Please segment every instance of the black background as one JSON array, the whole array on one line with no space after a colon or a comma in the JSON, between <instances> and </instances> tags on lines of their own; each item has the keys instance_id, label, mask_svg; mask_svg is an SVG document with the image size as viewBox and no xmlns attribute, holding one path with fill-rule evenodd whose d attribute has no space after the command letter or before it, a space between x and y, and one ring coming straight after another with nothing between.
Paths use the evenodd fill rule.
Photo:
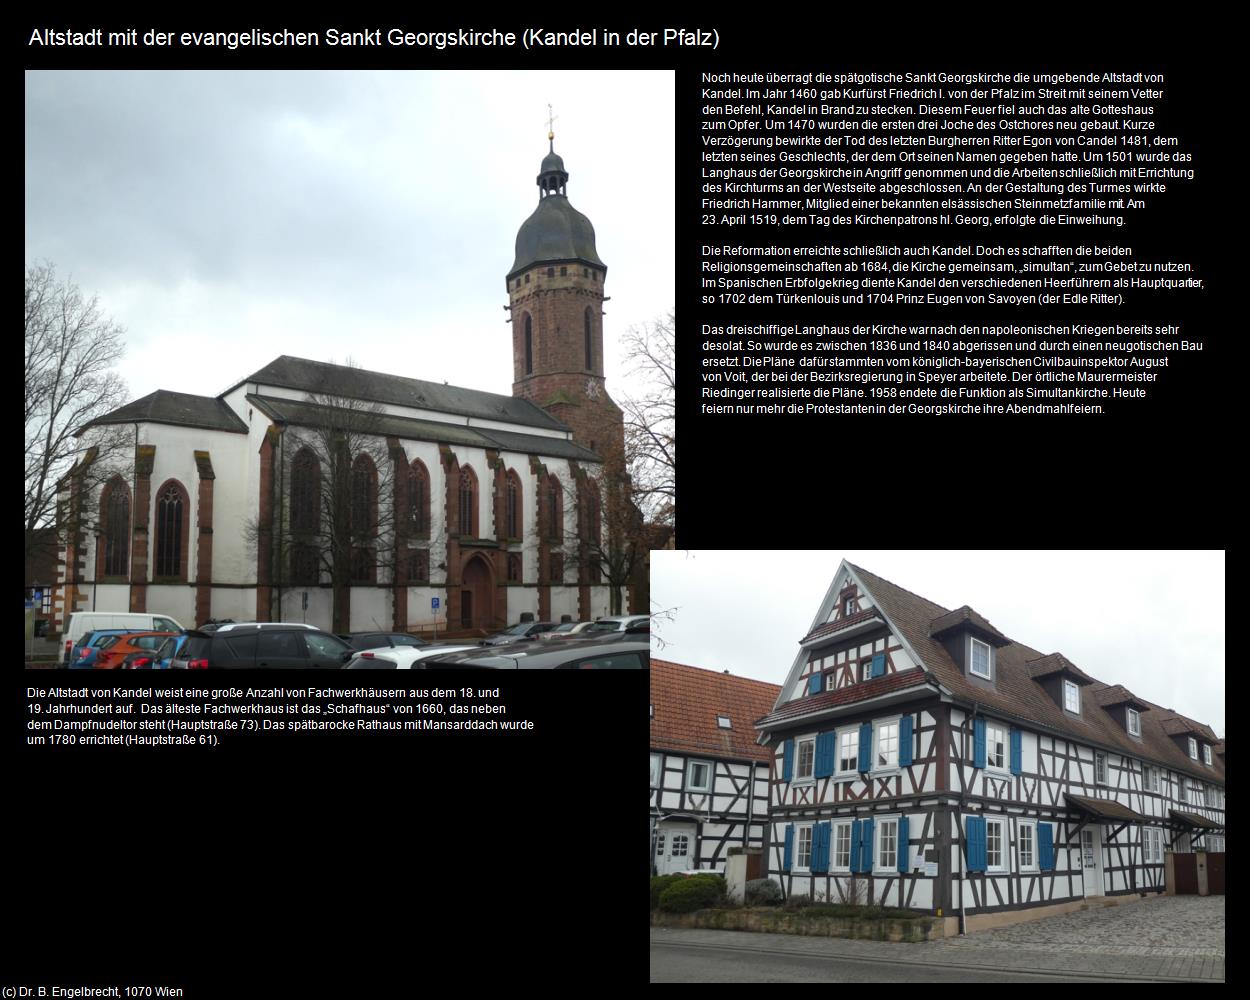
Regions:
<instances>
[{"instance_id":1,"label":"black background","mask_svg":"<svg viewBox=\"0 0 1250 1000\"><path fill-rule=\"evenodd\" d=\"M1089 13L1050 7L1037 16L973 11L942 19L882 8L876 18L806 21L785 11L744 22L704 14L721 39L719 49L680 49L444 52L244 50L188 54L27 49L28 24L18 40L28 67L394 68L673 67L677 70L677 227L681 547L738 548L884 544L993 546L1004 542L1221 545L1232 502L1211 485L1229 459L1234 330L1220 285L1234 212L1216 199L1232 169L1222 123L1219 41L1210 25L1150 25L1127 13L1093 21ZM1102 418L832 418L768 425L698 417L696 333L701 322L830 322L832 316L703 313L698 305L700 72L853 70L1160 71L1167 75L1165 113L1194 159L1198 181L1176 187L1148 217L1151 232L1115 236L1195 263L1213 289L1166 306L1166 317L1207 340L1207 353L1159 383L1157 399ZM435 975L452 983L590 986L643 981L641 757L644 679L607 671L519 676L540 730L508 741L449 735L256 742L216 752L25 749L25 685L54 679L42 670L11 682L5 731L10 915L20 930L6 948L21 981L183 985L191 996L248 995L262 987L371 995L380 982L419 990ZM156 28L283 27L205 14L182 26L162 17ZM373 19L355 13L334 25L433 27L418 17ZM639 16L633 25L662 30L663 19ZM1002 235L1005 242L1033 242L1028 231ZM549 29L574 28L572 15ZM40 27L76 27L50 18ZM286 23L298 31L329 25Z\"/></svg>"}]
</instances>

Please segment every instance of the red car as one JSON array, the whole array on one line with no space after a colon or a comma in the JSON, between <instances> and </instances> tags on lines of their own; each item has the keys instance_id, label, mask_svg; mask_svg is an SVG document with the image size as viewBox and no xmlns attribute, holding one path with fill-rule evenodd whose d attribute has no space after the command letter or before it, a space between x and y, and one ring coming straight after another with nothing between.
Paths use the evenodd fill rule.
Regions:
<instances>
[{"instance_id":1,"label":"red car","mask_svg":"<svg viewBox=\"0 0 1250 1000\"><path fill-rule=\"evenodd\" d=\"M168 637L178 634L171 632L136 632L118 636L116 640L96 655L95 669L117 669L129 655L135 653L154 653Z\"/></svg>"}]
</instances>

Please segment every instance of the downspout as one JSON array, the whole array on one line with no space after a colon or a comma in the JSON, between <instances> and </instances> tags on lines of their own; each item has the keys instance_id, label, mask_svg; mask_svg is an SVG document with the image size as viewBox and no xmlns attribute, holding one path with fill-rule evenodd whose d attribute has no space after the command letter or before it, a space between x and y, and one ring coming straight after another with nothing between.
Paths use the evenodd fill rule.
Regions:
<instances>
[{"instance_id":1,"label":"downspout","mask_svg":"<svg viewBox=\"0 0 1250 1000\"><path fill-rule=\"evenodd\" d=\"M963 844L959 852L960 876L960 936L966 936L965 890L964 877L964 859L967 841L966 833L960 836ZM979 703L974 700L971 720L973 724L974 741L975 739L975 722L979 708ZM960 797L961 817L966 806L967 794L965 790Z\"/></svg>"}]
</instances>

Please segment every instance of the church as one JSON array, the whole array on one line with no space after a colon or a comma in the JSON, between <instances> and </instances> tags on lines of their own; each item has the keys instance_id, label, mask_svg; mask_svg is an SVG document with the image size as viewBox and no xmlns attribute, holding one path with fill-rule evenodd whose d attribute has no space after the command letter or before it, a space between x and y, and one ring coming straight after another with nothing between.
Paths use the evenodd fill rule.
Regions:
<instances>
[{"instance_id":1,"label":"church","mask_svg":"<svg viewBox=\"0 0 1250 1000\"><path fill-rule=\"evenodd\" d=\"M567 198L568 173L551 136L537 179L539 203L517 232L514 261L506 274L514 378L511 396L282 355L214 397L161 389L98 418L82 429L87 452L61 484L62 561L56 610L62 625L73 611L149 611L167 614L189 627L214 619L305 622L338 632L378 628L417 631L500 628L520 620L585 620L625 610L627 585L608 571L627 500L622 413L605 388L603 307L607 265L597 255L593 225ZM129 437L124 453L89 447L123 429Z\"/></svg>"}]
</instances>

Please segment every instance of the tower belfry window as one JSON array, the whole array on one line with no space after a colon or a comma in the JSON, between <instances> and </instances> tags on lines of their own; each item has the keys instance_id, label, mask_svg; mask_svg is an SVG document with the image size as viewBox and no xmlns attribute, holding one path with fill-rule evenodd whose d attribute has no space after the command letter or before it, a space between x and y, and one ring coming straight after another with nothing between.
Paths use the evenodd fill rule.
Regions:
<instances>
[{"instance_id":1,"label":"tower belfry window","mask_svg":"<svg viewBox=\"0 0 1250 1000\"><path fill-rule=\"evenodd\" d=\"M532 327L532 317L527 313L525 317L525 327L524 334L525 342L524 346L525 352L525 374L532 374L533 370Z\"/></svg>"},{"instance_id":2,"label":"tower belfry window","mask_svg":"<svg viewBox=\"0 0 1250 1000\"><path fill-rule=\"evenodd\" d=\"M588 370L593 370L592 318L591 317L591 310L587 308L584 314L584 326L585 368Z\"/></svg>"}]
</instances>

